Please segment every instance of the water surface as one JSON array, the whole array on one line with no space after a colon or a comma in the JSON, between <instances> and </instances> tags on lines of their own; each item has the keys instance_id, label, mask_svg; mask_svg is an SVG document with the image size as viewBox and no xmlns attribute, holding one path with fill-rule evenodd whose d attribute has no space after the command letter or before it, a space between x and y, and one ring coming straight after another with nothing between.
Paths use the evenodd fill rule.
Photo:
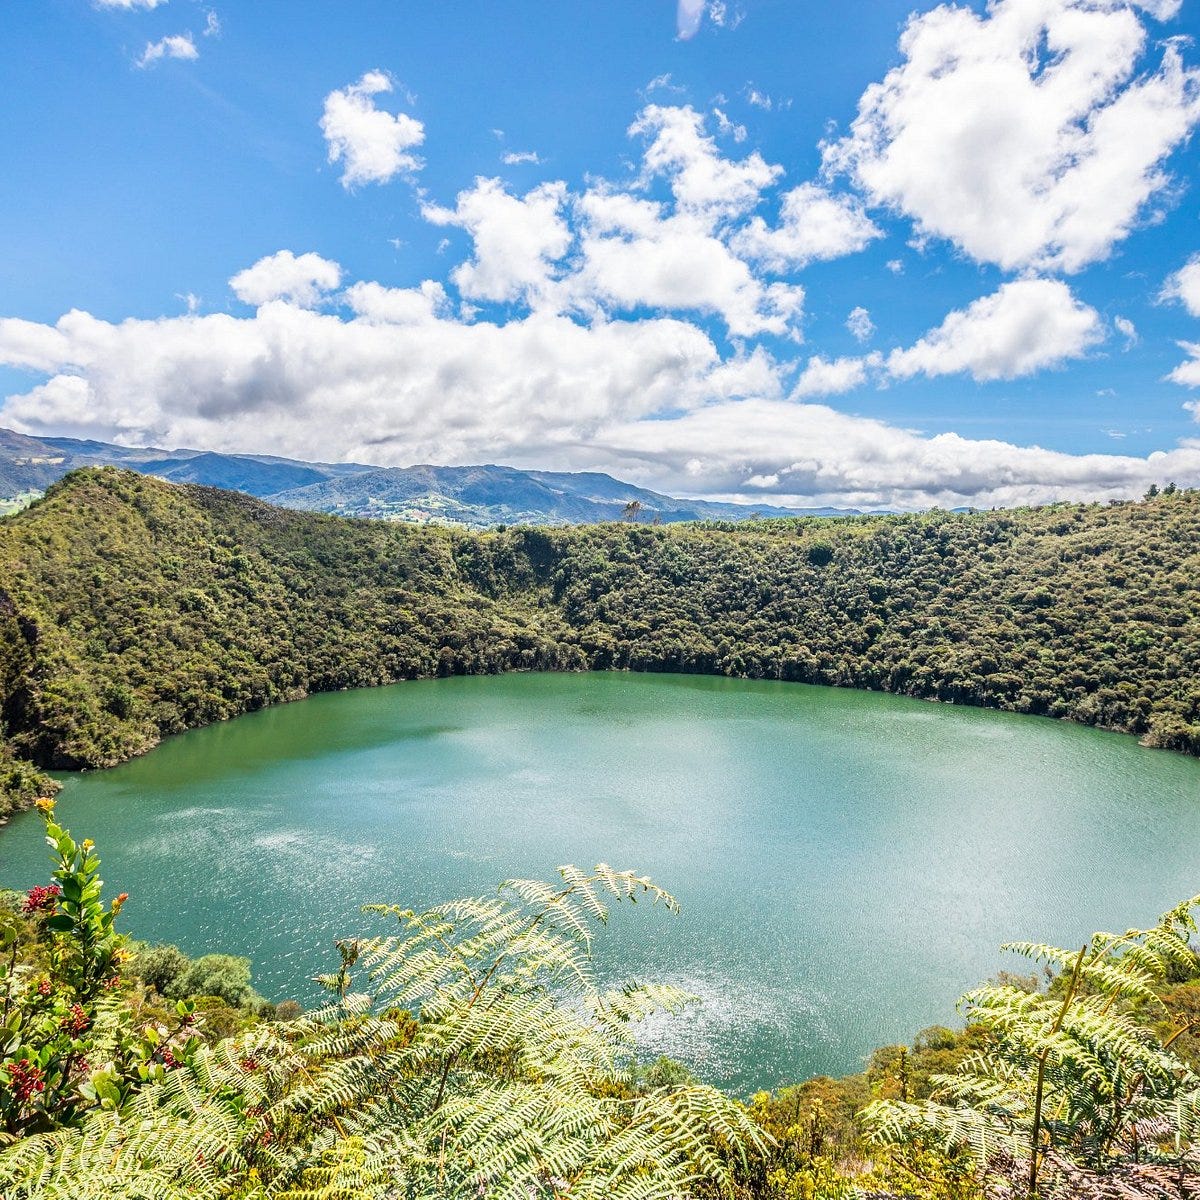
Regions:
<instances>
[{"instance_id":1,"label":"water surface","mask_svg":"<svg viewBox=\"0 0 1200 1200\"><path fill-rule=\"evenodd\" d=\"M1009 937L1072 944L1094 929L1147 923L1200 885L1200 761L1140 747L1135 740L1063 723L846 690L702 677L597 673L460 678L319 696L171 739L150 755L114 770L68 777L58 811L75 833L98 841L109 893L129 891L125 927L196 954L221 950L250 955L258 988L271 999L313 998L305 979L331 967L331 939L374 929L357 906L378 901L419 905L489 889L506 876L550 877L558 864L607 862L651 875L682 899L682 917L637 909L600 942L605 972L680 983L703 998L702 1008L648 1029L649 1045L687 1060L705 1079L742 1090L859 1068L870 1049L955 1017L954 1000L964 989L1008 966L996 947ZM0 883L23 888L46 879L39 817L25 813L0 835Z\"/></svg>"}]
</instances>

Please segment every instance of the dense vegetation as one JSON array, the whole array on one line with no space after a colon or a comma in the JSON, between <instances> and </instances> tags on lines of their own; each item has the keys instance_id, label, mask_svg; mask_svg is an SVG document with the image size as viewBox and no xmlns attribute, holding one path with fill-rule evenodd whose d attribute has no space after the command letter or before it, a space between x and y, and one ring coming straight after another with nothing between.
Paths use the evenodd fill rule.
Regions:
<instances>
[{"instance_id":1,"label":"dense vegetation","mask_svg":"<svg viewBox=\"0 0 1200 1200\"><path fill-rule=\"evenodd\" d=\"M149 749L164 735L318 691L455 673L602 668L718 673L860 687L1066 718L1137 734L1153 745L1200 753L1200 493L1174 491L1137 504L1059 505L1039 509L657 527L635 523L552 529L500 529L486 533L331 518L282 510L235 493L166 483L111 468L71 474L33 506L0 522L0 806L26 803L50 789L27 766L107 766Z\"/></svg>"},{"instance_id":2,"label":"dense vegetation","mask_svg":"<svg viewBox=\"0 0 1200 1200\"><path fill-rule=\"evenodd\" d=\"M331 1002L319 1013L266 1004L251 991L245 960L216 954L191 962L173 948L131 945L117 928L127 896L105 901L95 846L72 836L41 801L54 873L25 895L0 892L0 1191L7 1199L284 1200L664 1200L724 1196L739 1200L1021 1200L1030 1198L1187 1197L1200 1185L1200 1079L1193 1035L1200 1027L1200 961L1189 943L1199 896L1176 907L1151 930L1096 935L1077 952L1024 943L1013 948L1047 965L1044 979L1006 976L964 997L965 1029L927 1029L912 1046L879 1050L864 1074L843 1080L817 1079L742 1103L703 1085L669 1060L638 1064L634 1031L644 1015L684 1009L690 999L671 987L635 984L602 993L591 979L590 938L614 901L677 908L672 896L632 872L562 868L555 884L511 880L490 896L457 900L420 913L391 905L367 909L385 932L338 942L335 969L321 978Z\"/></svg>"}]
</instances>

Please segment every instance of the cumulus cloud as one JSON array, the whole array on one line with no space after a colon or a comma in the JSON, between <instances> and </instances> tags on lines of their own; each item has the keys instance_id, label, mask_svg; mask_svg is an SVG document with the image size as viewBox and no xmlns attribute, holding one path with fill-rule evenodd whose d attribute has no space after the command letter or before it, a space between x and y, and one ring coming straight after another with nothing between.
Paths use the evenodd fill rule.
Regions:
<instances>
[{"instance_id":1,"label":"cumulus cloud","mask_svg":"<svg viewBox=\"0 0 1200 1200\"><path fill-rule=\"evenodd\" d=\"M790 191L783 197L779 224L771 229L761 217L754 217L731 241L732 247L742 256L775 271L803 268L813 262L839 258L861 250L883 234L866 215L860 203L851 197L834 195L819 185L806 183Z\"/></svg>"},{"instance_id":2,"label":"cumulus cloud","mask_svg":"<svg viewBox=\"0 0 1200 1200\"><path fill-rule=\"evenodd\" d=\"M562 212L567 190L564 183L545 183L520 198L509 193L500 179L479 179L471 189L460 192L454 209L431 205L423 209L424 218L435 225L460 227L469 233L474 243L474 258L456 268L450 276L462 294L469 299L503 302L521 299L536 305L546 291L556 271L555 263L568 251L573 237Z\"/></svg>"},{"instance_id":3,"label":"cumulus cloud","mask_svg":"<svg viewBox=\"0 0 1200 1200\"><path fill-rule=\"evenodd\" d=\"M1192 316L1200 316L1200 253L1191 256L1185 265L1167 279L1160 297L1161 301L1176 301L1182 304ZM1189 357L1166 376L1169 381L1188 387L1200 387L1200 344L1185 341L1178 344ZM1184 406L1200 420L1200 408L1193 402Z\"/></svg>"},{"instance_id":4,"label":"cumulus cloud","mask_svg":"<svg viewBox=\"0 0 1200 1200\"><path fill-rule=\"evenodd\" d=\"M841 394L851 391L867 382L869 368L879 368L882 362L881 355L875 354L867 357L842 357L831 361L819 356L810 357L792 392L793 398L802 398Z\"/></svg>"},{"instance_id":5,"label":"cumulus cloud","mask_svg":"<svg viewBox=\"0 0 1200 1200\"><path fill-rule=\"evenodd\" d=\"M1083 356L1104 337L1104 327L1097 311L1075 299L1067 285L1058 280L1030 279L1005 283L994 293L948 315L944 321L909 348L892 352L887 359L888 372L899 378L967 373L978 381L1018 378Z\"/></svg>"},{"instance_id":6,"label":"cumulus cloud","mask_svg":"<svg viewBox=\"0 0 1200 1200\"><path fill-rule=\"evenodd\" d=\"M861 306L857 306L849 314L845 323L847 329L858 342L863 343L870 340L875 331L875 326L867 309Z\"/></svg>"},{"instance_id":7,"label":"cumulus cloud","mask_svg":"<svg viewBox=\"0 0 1200 1200\"><path fill-rule=\"evenodd\" d=\"M376 107L374 97L391 92L394 84L386 73L376 70L368 72L356 83L332 92L326 97L320 126L328 145L328 162L342 164L341 183L348 189L367 183L386 183L398 175L416 172L423 166L422 160L410 151L424 142L425 133L422 121L404 113L393 114Z\"/></svg>"},{"instance_id":8,"label":"cumulus cloud","mask_svg":"<svg viewBox=\"0 0 1200 1200\"><path fill-rule=\"evenodd\" d=\"M631 311L642 308L689 310L720 316L731 334L741 337L769 334L797 336L798 323L803 311L804 289L796 284L763 281L712 232L707 221L689 212L665 214L661 205L622 194L592 190L579 200L577 207L582 220L579 259L575 271L564 280L557 295L562 306L588 312L598 308Z\"/></svg>"},{"instance_id":9,"label":"cumulus cloud","mask_svg":"<svg viewBox=\"0 0 1200 1200\"><path fill-rule=\"evenodd\" d=\"M522 302L541 311L578 314L590 319L645 310L691 311L719 317L735 338L768 334L798 338L805 291L797 282L765 279L738 250L737 235L746 228L745 216L781 172L754 153L740 160L721 156L701 116L689 107L671 108L649 105L630 128L631 136L646 139L638 178L624 189L597 179L582 192L572 192L563 181L547 182L523 195L512 194L500 179L480 179L457 196L454 207L427 204L422 213L432 224L462 228L473 240L471 257L451 272L451 279L466 300L502 303ZM639 192L655 179L666 180L673 197L668 203L647 199Z\"/></svg>"},{"instance_id":10,"label":"cumulus cloud","mask_svg":"<svg viewBox=\"0 0 1200 1200\"><path fill-rule=\"evenodd\" d=\"M782 174L781 166L767 163L757 151L737 161L722 156L713 138L705 132L704 117L689 106L647 105L630 128L629 134L644 136L648 141L642 157L645 179L658 175L668 179L679 210L711 221L743 215L756 206L764 190L773 185Z\"/></svg>"},{"instance_id":11,"label":"cumulus cloud","mask_svg":"<svg viewBox=\"0 0 1200 1200\"><path fill-rule=\"evenodd\" d=\"M1183 267L1168 278L1160 298L1165 301L1177 301L1183 304L1191 315L1200 317L1200 253L1191 257Z\"/></svg>"},{"instance_id":12,"label":"cumulus cloud","mask_svg":"<svg viewBox=\"0 0 1200 1200\"><path fill-rule=\"evenodd\" d=\"M994 0L982 15L963 5L944 4L910 19L899 44L904 61L863 94L850 135L825 147L825 169L848 174L873 204L885 205L912 218L921 237L945 238L975 259L1005 268L1074 271L1105 258L1145 215L1147 203L1170 182L1162 164L1200 119L1200 73L1183 64L1178 45L1170 42L1148 66L1147 32L1137 13L1140 7L1163 19L1178 10L1173 0L1137 5L1121 0Z\"/></svg>"},{"instance_id":13,"label":"cumulus cloud","mask_svg":"<svg viewBox=\"0 0 1200 1200\"><path fill-rule=\"evenodd\" d=\"M167 36L156 42L148 43L137 62L137 66L144 69L165 58L192 61L199 59L199 51L190 32L184 34Z\"/></svg>"},{"instance_id":14,"label":"cumulus cloud","mask_svg":"<svg viewBox=\"0 0 1200 1200\"><path fill-rule=\"evenodd\" d=\"M739 385L702 331L670 319L583 326L559 316L535 314L503 325L465 322L439 313L442 298L436 282L411 292L363 282L347 291L351 317L313 311L286 301L268 302L246 319L223 314L108 323L81 312L70 312L53 327L23 322L0 324L0 362L42 370L51 378L5 405L4 417L34 429L112 434L133 442L207 445L226 449L262 445L301 456L344 455L388 463L411 461L468 461L519 451L528 459L559 443L569 446L588 442L601 423L696 403L736 392Z\"/></svg>"},{"instance_id":15,"label":"cumulus cloud","mask_svg":"<svg viewBox=\"0 0 1200 1200\"><path fill-rule=\"evenodd\" d=\"M443 285L436 281L426 280L417 288L389 288L375 282L357 282L347 289L344 295L345 304L359 317L376 324L401 325L416 325L449 314L451 306L449 298Z\"/></svg>"},{"instance_id":16,"label":"cumulus cloud","mask_svg":"<svg viewBox=\"0 0 1200 1200\"><path fill-rule=\"evenodd\" d=\"M1171 371L1167 377L1169 381L1188 387L1200 387L1200 343L1181 341L1177 345L1189 355L1186 360ZM1200 410L1195 402L1189 402L1186 406L1200 421Z\"/></svg>"},{"instance_id":17,"label":"cumulus cloud","mask_svg":"<svg viewBox=\"0 0 1200 1200\"><path fill-rule=\"evenodd\" d=\"M340 265L312 252L297 256L286 249L258 260L255 264L233 276L229 282L236 296L245 303L258 307L280 299L302 307L314 306L327 294L339 286L342 274Z\"/></svg>"},{"instance_id":18,"label":"cumulus cloud","mask_svg":"<svg viewBox=\"0 0 1200 1200\"><path fill-rule=\"evenodd\" d=\"M837 412L813 398L843 394L871 382L961 372L980 380L1012 378L1083 355L1104 336L1102 320L1060 281L1020 279L954 313L907 349L839 358L812 355L797 376L766 349L741 340L771 334L798 338L805 291L793 278L772 279L773 269L820 257L800 210L832 204L866 221L852 203L812 184L791 189L793 212L758 230L755 211L779 184L780 170L759 156L725 157L694 110L651 105L630 128L645 146L642 161L624 185L593 179L577 192L556 181L516 194L497 179L478 179L449 205L426 204L423 214L435 226L461 230L471 244L447 279L401 288L362 278L345 287L340 266L316 254L274 253L232 277L230 287L255 312L242 316L218 313L111 322L74 310L53 324L0 319L0 365L33 373L29 386L0 405L0 422L28 432L382 463L504 461L523 466L605 470L648 486L682 494L769 496L778 503L890 506L1029 503L1063 497L1099 498L1139 494L1155 478L1200 483L1200 439L1148 458L1069 454L947 434L936 437ZM715 314L731 337L728 350L683 314ZM774 250L751 259L739 239L753 228ZM871 316L856 309L848 326L862 335ZM1191 357L1200 383L1200 349Z\"/></svg>"}]
</instances>

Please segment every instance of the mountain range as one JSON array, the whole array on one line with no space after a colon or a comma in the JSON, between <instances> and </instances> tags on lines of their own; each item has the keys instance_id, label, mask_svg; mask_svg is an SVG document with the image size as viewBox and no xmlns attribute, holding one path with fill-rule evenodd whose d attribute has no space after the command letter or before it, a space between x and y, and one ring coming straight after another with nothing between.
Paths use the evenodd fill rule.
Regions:
<instances>
[{"instance_id":1,"label":"mountain range","mask_svg":"<svg viewBox=\"0 0 1200 1200\"><path fill-rule=\"evenodd\" d=\"M38 493L74 468L112 465L175 482L201 484L246 493L284 507L340 515L422 522L449 522L482 529L500 524L580 524L634 517L640 521L741 520L754 517L851 515L855 510L824 508L784 508L675 498L625 483L606 474L533 471L498 465L382 467L355 463L314 463L264 455L225 454L191 449L130 448L102 442L58 437L33 437L0 428L0 497L11 501Z\"/></svg>"}]
</instances>

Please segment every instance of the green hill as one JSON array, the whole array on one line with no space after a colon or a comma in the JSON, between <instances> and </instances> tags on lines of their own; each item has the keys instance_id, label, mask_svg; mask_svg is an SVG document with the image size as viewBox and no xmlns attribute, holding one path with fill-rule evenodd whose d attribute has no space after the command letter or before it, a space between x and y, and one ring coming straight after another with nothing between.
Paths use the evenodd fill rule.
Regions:
<instances>
[{"instance_id":1,"label":"green hill","mask_svg":"<svg viewBox=\"0 0 1200 1200\"><path fill-rule=\"evenodd\" d=\"M240 494L158 480L108 467L72 473L32 507L0 521L0 703L10 799L27 800L36 792L21 761L54 767L107 766L151 748L163 735L313 692L442 674L593 667L716 673L861 687L1066 718L1141 735L1153 745L1200 753L1200 493L1178 492L1139 504L1065 505L1027 510L662 526L620 524L482 532L348 520L280 509Z\"/></svg>"}]
</instances>

